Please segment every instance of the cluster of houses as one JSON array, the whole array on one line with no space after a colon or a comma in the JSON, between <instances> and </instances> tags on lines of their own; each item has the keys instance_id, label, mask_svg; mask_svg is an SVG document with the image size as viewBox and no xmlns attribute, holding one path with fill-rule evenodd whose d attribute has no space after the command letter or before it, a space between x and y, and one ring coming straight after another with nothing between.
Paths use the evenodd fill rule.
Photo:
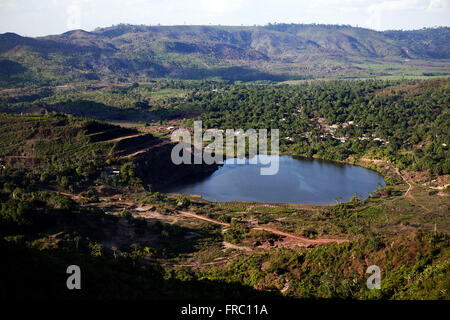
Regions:
<instances>
[{"instance_id":1,"label":"cluster of houses","mask_svg":"<svg viewBox=\"0 0 450 320\"><path fill-rule=\"evenodd\" d=\"M322 138L327 138L325 137L330 136L334 139L344 143L348 141L349 137L340 137L336 135L336 131L340 128L345 128L351 126L359 127L354 121L350 121L339 124L328 125L325 118L320 118L313 119L315 118L309 119L316 122L316 128L321 129L324 133L319 136ZM383 144L389 144L389 141L375 136L374 134L369 135L363 134L362 137L357 137L361 141L369 141L367 140L377 141ZM161 127L158 129L167 131L171 133L178 128L173 126L166 127ZM245 134L245 130L236 130L234 133L235 136L240 136ZM293 137L287 136L283 138L290 142L294 142L295 140ZM209 129L215 131L220 134L224 134L224 130L220 129ZM309 133L304 133L300 136L304 138L309 138ZM205 149L213 149L216 147L214 145L210 145ZM303 109L299 108L296 112L301 113ZM280 121L287 121L283 117ZM276 121L272 119L271 121Z\"/></svg>"},{"instance_id":2,"label":"cluster of houses","mask_svg":"<svg viewBox=\"0 0 450 320\"><path fill-rule=\"evenodd\" d=\"M319 136L324 139L326 136L330 136L335 139L341 141L339 142L344 143L348 141L348 137L338 137L335 133L337 129L341 127L345 128L349 126L354 126L358 127L358 124L355 124L354 121L350 121L340 124L327 125L325 122L325 118L317 118L317 123L319 128L322 129L325 133ZM364 134L363 135L362 137L358 137L358 139L362 141L367 140L379 141L383 144L389 144L389 141L386 140L375 136L376 135L372 134L368 136Z\"/></svg>"}]
</instances>

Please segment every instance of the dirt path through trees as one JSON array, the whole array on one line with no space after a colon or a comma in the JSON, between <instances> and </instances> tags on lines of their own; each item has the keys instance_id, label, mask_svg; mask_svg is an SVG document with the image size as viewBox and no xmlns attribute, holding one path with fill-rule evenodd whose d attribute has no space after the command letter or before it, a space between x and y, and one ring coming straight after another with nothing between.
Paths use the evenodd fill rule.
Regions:
<instances>
[{"instance_id":1,"label":"dirt path through trees","mask_svg":"<svg viewBox=\"0 0 450 320\"><path fill-rule=\"evenodd\" d=\"M293 239L297 241L302 245L316 245L332 243L339 243L348 242L348 240L342 239L325 239L327 238L319 239L310 239L300 236L284 232L273 228L258 226L250 226L250 229L261 231L265 231L274 234ZM191 212L177 211L182 215L186 217L194 218L206 221L223 226L228 227L230 226L230 224L211 219Z\"/></svg>"}]
</instances>

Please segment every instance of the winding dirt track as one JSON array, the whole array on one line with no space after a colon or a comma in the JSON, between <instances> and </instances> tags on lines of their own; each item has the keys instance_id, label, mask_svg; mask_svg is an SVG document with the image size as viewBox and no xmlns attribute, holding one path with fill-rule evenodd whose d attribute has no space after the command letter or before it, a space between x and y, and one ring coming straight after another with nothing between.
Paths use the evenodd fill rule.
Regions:
<instances>
[{"instance_id":1,"label":"winding dirt track","mask_svg":"<svg viewBox=\"0 0 450 320\"><path fill-rule=\"evenodd\" d=\"M158 148L163 146L172 142L171 140L163 140L163 141L157 144L151 146L126 155L122 156L122 157L126 158L130 158L149 151L155 148Z\"/></svg>"},{"instance_id":2,"label":"winding dirt track","mask_svg":"<svg viewBox=\"0 0 450 320\"><path fill-rule=\"evenodd\" d=\"M177 211L184 216L198 219L213 223L213 224L217 224L223 226L228 227L231 225L228 223L222 222L198 215L194 213L190 212Z\"/></svg>"},{"instance_id":3,"label":"winding dirt track","mask_svg":"<svg viewBox=\"0 0 450 320\"><path fill-rule=\"evenodd\" d=\"M115 142L119 142L126 139L129 139L138 137L146 135L143 133L139 133L141 134L137 134L125 136L120 137L109 140L106 140L102 142L108 143Z\"/></svg>"},{"instance_id":4,"label":"winding dirt track","mask_svg":"<svg viewBox=\"0 0 450 320\"><path fill-rule=\"evenodd\" d=\"M251 229L258 231L264 231L281 236L292 239L298 242L301 246L316 245L320 245L334 243L340 243L349 242L349 240L343 239L330 239L326 238L318 239L310 239L300 236L284 232L273 228L258 226L250 226L250 230ZM185 217L198 219L201 220L225 227L230 227L229 223L222 222L193 213L194 212L176 211L181 215ZM74 200L78 200L83 197L72 194L64 192L60 192L53 190L47 190L49 191L58 193L69 197ZM131 206L134 203L128 202L123 202L123 204Z\"/></svg>"},{"instance_id":5,"label":"winding dirt track","mask_svg":"<svg viewBox=\"0 0 450 320\"><path fill-rule=\"evenodd\" d=\"M407 190L404 195L404 197L408 197L408 196L409 192L411 191L413 187L400 172L398 168L395 168L396 173L400 176L405 183L408 184L409 188ZM409 196L410 198L415 199L411 196Z\"/></svg>"},{"instance_id":6,"label":"winding dirt track","mask_svg":"<svg viewBox=\"0 0 450 320\"><path fill-rule=\"evenodd\" d=\"M349 242L348 240L340 239L328 239L324 238L320 239L310 239L296 235L277 230L272 228L264 227L259 226L255 227L250 226L251 229L261 231L265 231L274 234L282 236L293 239L299 242L304 245L316 245L332 243L338 243ZM191 212L178 211L181 215L202 220L219 225L224 226L229 228L230 224L211 219Z\"/></svg>"},{"instance_id":7,"label":"winding dirt track","mask_svg":"<svg viewBox=\"0 0 450 320\"><path fill-rule=\"evenodd\" d=\"M332 243L340 243L349 242L348 240L342 239L330 239L326 238L318 239L310 239L303 237L291 234L277 230L272 228L262 227L254 227L251 229L256 230L260 230L286 237L294 239L307 244L312 244L314 245Z\"/></svg>"},{"instance_id":8,"label":"winding dirt track","mask_svg":"<svg viewBox=\"0 0 450 320\"><path fill-rule=\"evenodd\" d=\"M412 184L401 174L398 168L395 168L396 172L409 187L403 196L400 197L402 197L411 199L413 201L419 206L426 211L425 212L425 213L429 213L433 211L432 210L426 207L417 201L416 199L411 192L414 188Z\"/></svg>"}]
</instances>

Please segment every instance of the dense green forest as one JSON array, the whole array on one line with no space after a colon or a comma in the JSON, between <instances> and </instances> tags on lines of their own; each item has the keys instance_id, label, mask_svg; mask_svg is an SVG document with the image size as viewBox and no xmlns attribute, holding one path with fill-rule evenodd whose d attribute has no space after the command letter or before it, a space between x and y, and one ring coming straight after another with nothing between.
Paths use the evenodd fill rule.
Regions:
<instances>
[{"instance_id":1,"label":"dense green forest","mask_svg":"<svg viewBox=\"0 0 450 320\"><path fill-rule=\"evenodd\" d=\"M400 169L429 170L439 174L448 174L450 170L448 150L450 120L448 111L450 92L450 84L447 79L425 82L396 83L374 80L373 81L323 82L293 86L286 85L274 87L261 85L252 86L232 87L216 94L212 93L188 98L187 104L192 104L204 111L202 116L205 126L212 128L279 128L281 132L283 148L286 152L335 160L344 160L351 156L355 157L366 156L390 160ZM322 118L326 126L319 126L314 120Z\"/></svg>"},{"instance_id":2,"label":"dense green forest","mask_svg":"<svg viewBox=\"0 0 450 320\"><path fill-rule=\"evenodd\" d=\"M93 90L88 86L79 86L67 89L35 89L34 93L23 95L4 94L0 96L2 112L58 112L100 119L138 121L145 124L167 120L188 119L185 124L192 127L192 120L202 119L204 127L221 129L280 128L282 152L312 157L343 161L351 157L365 157L389 160L400 169L429 170L438 174L448 174L450 169L448 153L449 137L448 133L450 85L449 80L445 78L433 80L387 80L307 81L296 84L266 84L262 83L240 84L223 82L170 80L116 87L101 87Z\"/></svg>"},{"instance_id":3,"label":"dense green forest","mask_svg":"<svg viewBox=\"0 0 450 320\"><path fill-rule=\"evenodd\" d=\"M187 270L165 270L157 262L143 264L142 261L154 260L155 250L148 247L142 247L136 242L116 249L117 253L104 246L100 241L107 238L107 232L116 232L119 217L107 214L95 207L80 207L76 202L65 196L43 191L19 171L6 174L2 173L0 180L0 246L2 254L5 258L0 267L0 299L14 300L19 299L41 300L46 299L155 299L163 300L198 299L224 299L231 296L249 299L259 299L278 298L275 293L260 292L237 281L209 280ZM67 276L66 271L67 266L76 263L84 270L83 290L77 292L67 290L65 286ZM154 228L153 232L160 232L170 230L172 239L176 238L176 232L166 226L161 231ZM139 229L140 219L134 222Z\"/></svg>"},{"instance_id":4,"label":"dense green forest","mask_svg":"<svg viewBox=\"0 0 450 320\"><path fill-rule=\"evenodd\" d=\"M83 82L61 87L49 86L31 86L0 91L0 248L6 258L0 267L0 298L63 299L169 299L222 300L230 297L248 299L449 299L449 225L448 213L449 135L450 82L448 78L433 79L363 80L310 80L274 83L265 81L243 83L226 81L154 79L150 81L125 83ZM218 166L176 166L170 162L170 132L177 127L191 128L194 120L202 120L204 128L230 129L269 128L280 129L282 153L364 165L385 175L386 187L380 186L365 200L356 194L349 202L328 206L246 203L214 203L197 197L163 193L160 187L189 177L211 174ZM275 233L252 229L254 223L311 240L334 238L340 241L320 245L288 246L288 239ZM65 290L66 266L80 264L85 275L84 290L77 292ZM378 264L384 270L381 290L368 290L365 284L367 266ZM271 26L267 29L286 28L285 32L293 32L286 26ZM440 182L440 188L431 186L432 181ZM31 264L35 273L27 271Z\"/></svg>"}]
</instances>

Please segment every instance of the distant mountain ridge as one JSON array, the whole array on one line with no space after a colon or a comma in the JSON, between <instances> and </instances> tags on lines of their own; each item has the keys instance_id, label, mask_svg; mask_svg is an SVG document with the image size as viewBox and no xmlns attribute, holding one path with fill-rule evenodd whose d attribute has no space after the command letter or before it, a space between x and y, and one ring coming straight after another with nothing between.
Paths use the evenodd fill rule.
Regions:
<instances>
[{"instance_id":1,"label":"distant mountain ridge","mask_svg":"<svg viewBox=\"0 0 450 320\"><path fill-rule=\"evenodd\" d=\"M277 24L257 27L213 26L140 26L122 25L88 31L74 30L58 35L30 38L8 33L0 34L0 82L4 86L29 80L56 83L79 80L131 80L160 77L192 79L216 77L232 80L280 80L316 77L363 77L414 73L418 65L423 74L449 75L450 45L450 27L444 27L407 31L387 31L381 32L357 27L329 25Z\"/></svg>"}]
</instances>

